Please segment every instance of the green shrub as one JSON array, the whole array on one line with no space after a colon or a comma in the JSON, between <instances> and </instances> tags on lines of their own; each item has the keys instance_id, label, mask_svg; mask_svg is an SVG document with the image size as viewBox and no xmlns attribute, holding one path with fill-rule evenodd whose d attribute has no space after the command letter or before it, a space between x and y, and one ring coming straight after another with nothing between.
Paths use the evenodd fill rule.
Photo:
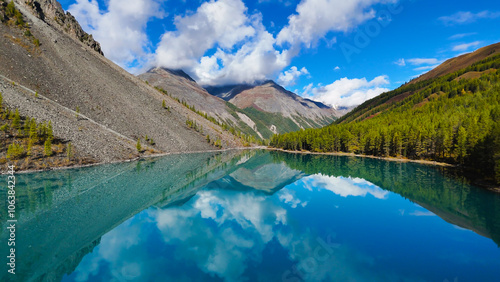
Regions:
<instances>
[{"instance_id":1,"label":"green shrub","mask_svg":"<svg viewBox=\"0 0 500 282\"><path fill-rule=\"evenodd\" d=\"M4 124L4 125L0 127L0 131L8 132L9 130L9 125L8 124Z\"/></svg>"},{"instance_id":2,"label":"green shrub","mask_svg":"<svg viewBox=\"0 0 500 282\"><path fill-rule=\"evenodd\" d=\"M24 135L29 137L30 130L31 124L31 119L28 117L26 117L23 128L23 133Z\"/></svg>"},{"instance_id":3,"label":"green shrub","mask_svg":"<svg viewBox=\"0 0 500 282\"><path fill-rule=\"evenodd\" d=\"M28 143L27 154L29 156L33 155L32 154L32 147L34 142L32 142L34 141L30 139Z\"/></svg>"},{"instance_id":4,"label":"green shrub","mask_svg":"<svg viewBox=\"0 0 500 282\"><path fill-rule=\"evenodd\" d=\"M11 127L15 129L19 129L20 125L20 117L18 109L16 109L12 120L12 124Z\"/></svg>"},{"instance_id":5,"label":"green shrub","mask_svg":"<svg viewBox=\"0 0 500 282\"><path fill-rule=\"evenodd\" d=\"M31 121L30 129L29 133L29 137L35 144L38 140L38 134L36 122L34 118Z\"/></svg>"},{"instance_id":6,"label":"green shrub","mask_svg":"<svg viewBox=\"0 0 500 282\"><path fill-rule=\"evenodd\" d=\"M141 152L142 151L142 147L140 141L140 137L137 141L136 148L138 152Z\"/></svg>"},{"instance_id":7,"label":"green shrub","mask_svg":"<svg viewBox=\"0 0 500 282\"><path fill-rule=\"evenodd\" d=\"M44 144L44 150L45 156L49 157L50 156L52 155L52 147L51 149L52 141L49 139L47 139Z\"/></svg>"},{"instance_id":8,"label":"green shrub","mask_svg":"<svg viewBox=\"0 0 500 282\"><path fill-rule=\"evenodd\" d=\"M15 16L15 13L17 9L16 10L15 5L13 1L12 1L6 6L5 11L5 13L7 17L11 17Z\"/></svg>"},{"instance_id":9,"label":"green shrub","mask_svg":"<svg viewBox=\"0 0 500 282\"><path fill-rule=\"evenodd\" d=\"M7 151L7 158L10 159L18 159L24 156L25 153L24 148L23 146L15 143L10 144Z\"/></svg>"},{"instance_id":10,"label":"green shrub","mask_svg":"<svg viewBox=\"0 0 500 282\"><path fill-rule=\"evenodd\" d=\"M69 142L67 145L66 153L67 155L67 159L70 160L73 156L73 147L71 143Z\"/></svg>"}]
</instances>

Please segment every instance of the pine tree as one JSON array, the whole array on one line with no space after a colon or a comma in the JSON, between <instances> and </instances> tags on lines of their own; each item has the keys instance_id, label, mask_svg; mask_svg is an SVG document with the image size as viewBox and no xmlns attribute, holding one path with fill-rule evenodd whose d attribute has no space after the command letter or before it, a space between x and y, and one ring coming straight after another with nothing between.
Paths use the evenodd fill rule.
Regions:
<instances>
[{"instance_id":1,"label":"pine tree","mask_svg":"<svg viewBox=\"0 0 500 282\"><path fill-rule=\"evenodd\" d=\"M12 128L19 129L20 125L20 117L18 109L16 109L15 112L14 116L12 120Z\"/></svg>"},{"instance_id":2,"label":"pine tree","mask_svg":"<svg viewBox=\"0 0 500 282\"><path fill-rule=\"evenodd\" d=\"M166 108L166 103L164 99L162 102L162 108L166 109L167 107Z\"/></svg>"},{"instance_id":3,"label":"pine tree","mask_svg":"<svg viewBox=\"0 0 500 282\"><path fill-rule=\"evenodd\" d=\"M28 156L31 156L32 154L32 147L34 142L32 142L34 141L30 139L28 142L27 153Z\"/></svg>"},{"instance_id":4,"label":"pine tree","mask_svg":"<svg viewBox=\"0 0 500 282\"><path fill-rule=\"evenodd\" d=\"M142 151L142 147L140 141L140 137L137 141L136 148L138 152L141 152Z\"/></svg>"},{"instance_id":5,"label":"pine tree","mask_svg":"<svg viewBox=\"0 0 500 282\"><path fill-rule=\"evenodd\" d=\"M34 143L38 142L38 134L37 129L36 122L34 118L32 118L30 128L29 137Z\"/></svg>"},{"instance_id":6,"label":"pine tree","mask_svg":"<svg viewBox=\"0 0 500 282\"><path fill-rule=\"evenodd\" d=\"M52 143L50 139L47 139L44 144L44 148L45 156L50 157L52 154L52 149L51 147Z\"/></svg>"},{"instance_id":7,"label":"pine tree","mask_svg":"<svg viewBox=\"0 0 500 282\"><path fill-rule=\"evenodd\" d=\"M38 136L40 137L43 142L44 139L45 141L47 136L46 133L47 133L46 126L45 122L41 123L39 123L37 127Z\"/></svg>"},{"instance_id":8,"label":"pine tree","mask_svg":"<svg viewBox=\"0 0 500 282\"><path fill-rule=\"evenodd\" d=\"M25 136L29 136L31 124L31 119L28 117L26 117L24 124L24 129L23 127L24 134Z\"/></svg>"},{"instance_id":9,"label":"pine tree","mask_svg":"<svg viewBox=\"0 0 500 282\"><path fill-rule=\"evenodd\" d=\"M71 159L73 156L73 147L70 141L67 145L67 151L66 149L67 159L70 160L71 160Z\"/></svg>"},{"instance_id":10,"label":"pine tree","mask_svg":"<svg viewBox=\"0 0 500 282\"><path fill-rule=\"evenodd\" d=\"M396 156L400 156L402 153L402 143L399 132L395 132L393 136L393 140L394 152Z\"/></svg>"},{"instance_id":11,"label":"pine tree","mask_svg":"<svg viewBox=\"0 0 500 282\"><path fill-rule=\"evenodd\" d=\"M457 155L458 159L462 164L465 157L466 157L467 149L467 133L464 127L460 126L457 132Z\"/></svg>"},{"instance_id":12,"label":"pine tree","mask_svg":"<svg viewBox=\"0 0 500 282\"><path fill-rule=\"evenodd\" d=\"M23 156L24 154L24 147L21 145L14 143L10 144L7 151L7 155L6 157L10 159L17 159Z\"/></svg>"}]
</instances>

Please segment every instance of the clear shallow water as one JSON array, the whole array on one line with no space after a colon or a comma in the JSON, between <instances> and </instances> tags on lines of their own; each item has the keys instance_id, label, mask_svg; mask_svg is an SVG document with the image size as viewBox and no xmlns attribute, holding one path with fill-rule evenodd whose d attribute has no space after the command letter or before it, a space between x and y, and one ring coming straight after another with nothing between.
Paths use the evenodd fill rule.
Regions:
<instances>
[{"instance_id":1,"label":"clear shallow water","mask_svg":"<svg viewBox=\"0 0 500 282\"><path fill-rule=\"evenodd\" d=\"M390 162L372 159L331 156L298 155L273 152L250 151L181 155L137 162L63 171L18 175L19 217L17 235L18 273L14 278L2 272L0 280L7 281L241 281L498 281L500 272L500 196L471 186L459 179L447 177L443 169L416 164ZM0 251L7 255L4 207L0 212L3 224Z\"/></svg>"}]
</instances>

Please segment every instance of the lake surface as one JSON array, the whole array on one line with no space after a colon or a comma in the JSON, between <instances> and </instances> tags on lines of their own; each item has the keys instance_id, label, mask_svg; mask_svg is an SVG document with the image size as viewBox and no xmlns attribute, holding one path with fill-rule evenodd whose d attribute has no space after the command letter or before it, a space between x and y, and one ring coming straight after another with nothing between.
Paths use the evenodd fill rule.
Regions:
<instances>
[{"instance_id":1,"label":"lake surface","mask_svg":"<svg viewBox=\"0 0 500 282\"><path fill-rule=\"evenodd\" d=\"M128 163L105 165L87 168L17 175L17 203L18 226L16 233L16 276L8 274L6 268L0 275L0 281L448 281L500 281L500 195L472 186L441 168L412 163L399 163L367 158L291 154L263 151L234 151L232 152L177 155ZM2 184L0 199L3 204L0 213L2 225L0 247L3 268L8 254L5 189Z\"/></svg>"}]
</instances>

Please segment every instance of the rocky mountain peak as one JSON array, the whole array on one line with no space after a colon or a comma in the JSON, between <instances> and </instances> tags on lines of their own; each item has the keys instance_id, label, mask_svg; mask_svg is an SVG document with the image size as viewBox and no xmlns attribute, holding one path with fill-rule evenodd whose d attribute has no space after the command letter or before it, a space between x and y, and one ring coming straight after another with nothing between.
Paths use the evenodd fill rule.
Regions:
<instances>
[{"instance_id":1,"label":"rocky mountain peak","mask_svg":"<svg viewBox=\"0 0 500 282\"><path fill-rule=\"evenodd\" d=\"M183 70L179 69L173 69L162 67L154 67L156 68L152 68L146 72L149 73L154 73L158 74L167 73L171 75L184 78L188 80L188 81L195 82L195 80L185 72Z\"/></svg>"},{"instance_id":2,"label":"rocky mountain peak","mask_svg":"<svg viewBox=\"0 0 500 282\"><path fill-rule=\"evenodd\" d=\"M19 5L27 7L33 15L55 28L82 42L103 56L103 52L99 43L93 38L91 34L86 33L81 27L75 17L68 12L65 12L59 2L55 0L31 0L29 1L19 0L14 1Z\"/></svg>"}]
</instances>

